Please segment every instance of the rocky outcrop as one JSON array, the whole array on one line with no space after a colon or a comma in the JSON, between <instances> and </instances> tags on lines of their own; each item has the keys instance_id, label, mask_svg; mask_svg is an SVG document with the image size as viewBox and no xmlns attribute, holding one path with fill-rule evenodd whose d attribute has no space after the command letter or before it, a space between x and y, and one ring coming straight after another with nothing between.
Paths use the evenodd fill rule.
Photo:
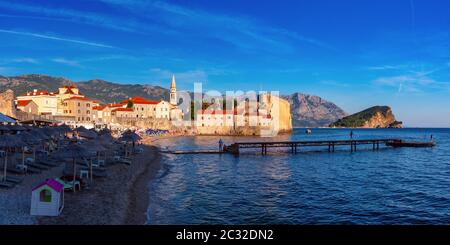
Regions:
<instances>
[{"instance_id":1,"label":"rocky outcrop","mask_svg":"<svg viewBox=\"0 0 450 245\"><path fill-rule=\"evenodd\" d=\"M11 90L9 89L2 93L0 93L0 113L11 117L16 118L16 110L14 102L14 92Z\"/></svg>"},{"instance_id":2,"label":"rocky outcrop","mask_svg":"<svg viewBox=\"0 0 450 245\"><path fill-rule=\"evenodd\" d=\"M359 128L403 128L402 122L397 121L393 113L391 108L388 106L375 106L362 111L343 118L331 124L330 123L330 127L336 127Z\"/></svg>"},{"instance_id":3,"label":"rocky outcrop","mask_svg":"<svg viewBox=\"0 0 450 245\"><path fill-rule=\"evenodd\" d=\"M292 116L292 122L294 127L326 127L330 124L348 115L347 113L339 107L333 103L323 99L321 97L299 93L294 93L294 94L287 96L282 97L288 100L291 106Z\"/></svg>"}]
</instances>

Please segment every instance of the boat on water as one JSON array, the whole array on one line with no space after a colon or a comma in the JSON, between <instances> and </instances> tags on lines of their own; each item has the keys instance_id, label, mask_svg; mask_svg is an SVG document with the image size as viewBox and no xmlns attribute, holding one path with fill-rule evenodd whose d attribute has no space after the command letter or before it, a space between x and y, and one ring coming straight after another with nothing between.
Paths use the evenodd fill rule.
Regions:
<instances>
[{"instance_id":1,"label":"boat on water","mask_svg":"<svg viewBox=\"0 0 450 245\"><path fill-rule=\"evenodd\" d=\"M400 140L396 140L396 141L386 143L387 146L396 147L434 147L435 145L436 144L432 141L426 142L408 142Z\"/></svg>"},{"instance_id":2,"label":"boat on water","mask_svg":"<svg viewBox=\"0 0 450 245\"><path fill-rule=\"evenodd\" d=\"M308 134L312 134L312 130L310 129L306 129L305 133Z\"/></svg>"}]
</instances>

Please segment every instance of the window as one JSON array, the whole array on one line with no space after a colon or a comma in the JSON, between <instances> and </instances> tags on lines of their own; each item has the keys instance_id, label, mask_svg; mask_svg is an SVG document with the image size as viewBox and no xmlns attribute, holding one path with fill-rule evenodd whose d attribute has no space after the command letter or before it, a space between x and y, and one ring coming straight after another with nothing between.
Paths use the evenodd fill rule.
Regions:
<instances>
[{"instance_id":1,"label":"window","mask_svg":"<svg viewBox=\"0 0 450 245\"><path fill-rule=\"evenodd\" d=\"M78 110L78 113L81 114L81 110Z\"/></svg>"},{"instance_id":2,"label":"window","mask_svg":"<svg viewBox=\"0 0 450 245\"><path fill-rule=\"evenodd\" d=\"M88 114L90 114L90 111L88 110L85 112Z\"/></svg>"},{"instance_id":3,"label":"window","mask_svg":"<svg viewBox=\"0 0 450 245\"><path fill-rule=\"evenodd\" d=\"M90 121L90 117L87 117L86 120L89 121Z\"/></svg>"},{"instance_id":4,"label":"window","mask_svg":"<svg viewBox=\"0 0 450 245\"><path fill-rule=\"evenodd\" d=\"M78 106L81 106L80 102L78 102Z\"/></svg>"},{"instance_id":5,"label":"window","mask_svg":"<svg viewBox=\"0 0 450 245\"><path fill-rule=\"evenodd\" d=\"M70 111L69 109L69 113L72 113L71 109Z\"/></svg>"},{"instance_id":6,"label":"window","mask_svg":"<svg viewBox=\"0 0 450 245\"><path fill-rule=\"evenodd\" d=\"M42 191L41 189L40 196L40 202L44 202L48 203L52 201L52 195L50 190L44 189Z\"/></svg>"},{"instance_id":7,"label":"window","mask_svg":"<svg viewBox=\"0 0 450 245\"><path fill-rule=\"evenodd\" d=\"M89 107L90 107L90 103L87 103L86 106Z\"/></svg>"}]
</instances>

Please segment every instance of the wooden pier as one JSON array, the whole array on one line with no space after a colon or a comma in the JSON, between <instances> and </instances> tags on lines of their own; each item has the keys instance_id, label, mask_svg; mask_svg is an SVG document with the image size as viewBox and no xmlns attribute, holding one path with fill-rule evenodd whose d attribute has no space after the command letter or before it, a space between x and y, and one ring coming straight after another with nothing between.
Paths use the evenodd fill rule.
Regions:
<instances>
[{"instance_id":1,"label":"wooden pier","mask_svg":"<svg viewBox=\"0 0 450 245\"><path fill-rule=\"evenodd\" d=\"M357 146L362 145L372 145L372 150L378 150L381 144L391 143L401 141L400 139L359 139L357 140L333 140L311 141L294 141L272 142L238 142L231 145L225 148L226 152L232 153L238 155L241 149L260 149L262 155L266 155L269 148L285 148L289 149L294 154L298 153L299 150L303 147L327 147L328 152L334 152L336 146L350 146L350 151L353 152L357 150Z\"/></svg>"}]
</instances>

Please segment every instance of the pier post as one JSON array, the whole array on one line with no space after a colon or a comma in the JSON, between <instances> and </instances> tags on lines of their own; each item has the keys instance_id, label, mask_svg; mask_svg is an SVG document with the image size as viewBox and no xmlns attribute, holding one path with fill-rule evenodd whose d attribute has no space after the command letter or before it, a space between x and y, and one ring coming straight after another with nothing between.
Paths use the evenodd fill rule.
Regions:
<instances>
[{"instance_id":1,"label":"pier post","mask_svg":"<svg viewBox=\"0 0 450 245\"><path fill-rule=\"evenodd\" d=\"M264 150L264 154L267 155L267 145L265 145Z\"/></svg>"},{"instance_id":2,"label":"pier post","mask_svg":"<svg viewBox=\"0 0 450 245\"><path fill-rule=\"evenodd\" d=\"M353 142L350 142L351 150L352 153L353 151Z\"/></svg>"},{"instance_id":3,"label":"pier post","mask_svg":"<svg viewBox=\"0 0 450 245\"><path fill-rule=\"evenodd\" d=\"M264 144L261 144L261 154L264 155Z\"/></svg>"},{"instance_id":4,"label":"pier post","mask_svg":"<svg viewBox=\"0 0 450 245\"><path fill-rule=\"evenodd\" d=\"M335 152L335 143L333 141L332 146L332 151Z\"/></svg>"},{"instance_id":5,"label":"pier post","mask_svg":"<svg viewBox=\"0 0 450 245\"><path fill-rule=\"evenodd\" d=\"M329 143L328 146L328 152L331 152L331 143Z\"/></svg>"},{"instance_id":6,"label":"pier post","mask_svg":"<svg viewBox=\"0 0 450 245\"><path fill-rule=\"evenodd\" d=\"M297 154L297 144L296 142L294 148L295 146L295 154Z\"/></svg>"}]
</instances>

